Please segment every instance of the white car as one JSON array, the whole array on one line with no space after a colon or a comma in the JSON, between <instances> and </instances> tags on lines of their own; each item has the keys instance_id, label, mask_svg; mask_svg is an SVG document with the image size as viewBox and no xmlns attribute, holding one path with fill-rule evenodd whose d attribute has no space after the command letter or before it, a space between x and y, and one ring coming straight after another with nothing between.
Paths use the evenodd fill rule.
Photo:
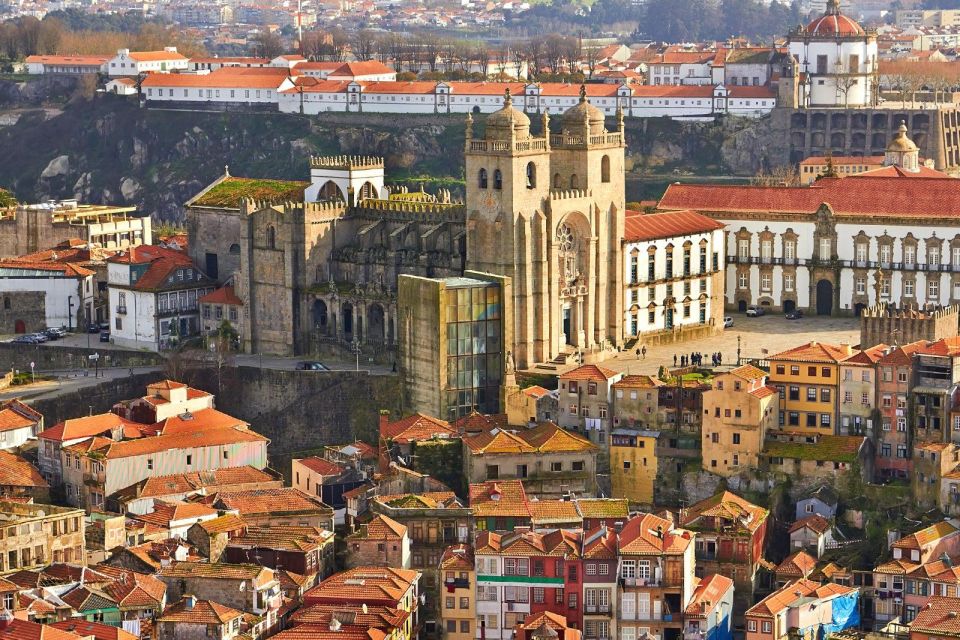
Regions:
<instances>
[{"instance_id":1,"label":"white car","mask_svg":"<svg viewBox=\"0 0 960 640\"><path fill-rule=\"evenodd\" d=\"M726 316L723 320L723 324L724 328L728 328L733 326L734 325L734 321L732 317L730 316Z\"/></svg>"}]
</instances>

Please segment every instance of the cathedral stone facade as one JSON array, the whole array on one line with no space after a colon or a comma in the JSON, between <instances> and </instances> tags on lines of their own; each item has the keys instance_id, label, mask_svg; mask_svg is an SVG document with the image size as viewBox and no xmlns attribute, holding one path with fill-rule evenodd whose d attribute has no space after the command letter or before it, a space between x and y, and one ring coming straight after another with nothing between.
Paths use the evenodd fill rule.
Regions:
<instances>
[{"instance_id":1,"label":"cathedral stone facade","mask_svg":"<svg viewBox=\"0 0 960 640\"><path fill-rule=\"evenodd\" d=\"M582 91L580 102L561 116L557 133L550 133L549 115L542 115L539 135L532 134L530 118L514 107L508 92L502 109L488 116L483 136L474 136L472 121L468 120L466 147L466 202L454 202L447 191L434 194L386 188L382 158L365 157L312 157L309 184L224 177L189 202L187 216L192 238L215 237L219 281L231 281L244 304L246 352L289 355L317 353L326 341L381 354L392 353L397 339L397 282L400 274L437 278L461 276L466 270L481 271L513 279L514 340L504 361L520 369L575 353L591 359L623 342L621 241L624 228L624 135L622 114L616 131L605 130L603 113L588 102ZM199 264L215 261L215 255L196 255Z\"/></svg>"}]
</instances>

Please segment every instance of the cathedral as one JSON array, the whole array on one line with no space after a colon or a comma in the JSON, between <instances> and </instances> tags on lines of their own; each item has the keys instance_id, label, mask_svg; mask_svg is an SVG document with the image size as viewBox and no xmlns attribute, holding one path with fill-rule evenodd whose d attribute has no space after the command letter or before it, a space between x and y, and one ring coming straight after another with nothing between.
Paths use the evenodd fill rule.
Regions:
<instances>
[{"instance_id":1,"label":"cathedral","mask_svg":"<svg viewBox=\"0 0 960 640\"><path fill-rule=\"evenodd\" d=\"M188 202L186 217L194 260L224 282L231 281L244 304L246 352L286 355L318 353L325 342L385 353L394 349L397 337L397 277L402 274L435 277L459 276L468 270L507 276L513 281L514 337L505 366L524 368L577 355L588 360L623 343L621 247L625 214L623 117L619 113L617 131L606 131L603 112L589 103L582 89L579 103L558 117L554 127L548 114L541 114L538 134L531 132L531 119L514 105L508 90L501 109L487 116L482 135L475 134L472 116L467 116L465 202L455 202L448 192L430 194L386 187L382 158L343 156L310 158L310 183L235 178L227 173Z\"/></svg>"}]
</instances>

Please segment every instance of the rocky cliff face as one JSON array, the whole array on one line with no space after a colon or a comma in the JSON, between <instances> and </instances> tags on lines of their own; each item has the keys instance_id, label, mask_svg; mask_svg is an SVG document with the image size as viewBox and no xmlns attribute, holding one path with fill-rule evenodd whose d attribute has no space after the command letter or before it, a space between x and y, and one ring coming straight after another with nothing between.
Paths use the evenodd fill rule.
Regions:
<instances>
[{"instance_id":1,"label":"rocky cliff face","mask_svg":"<svg viewBox=\"0 0 960 640\"><path fill-rule=\"evenodd\" d=\"M0 145L10 152L0 155L0 184L13 190L22 201L75 197L83 201L132 204L160 221L180 222L183 203L230 167L232 175L306 180L310 154L355 154L384 156L389 179L416 182L420 175L445 181L444 187L462 179L464 126L460 116L406 116L402 118L371 114L328 114L312 117L285 114L207 113L144 110L134 100L103 94L92 100L70 100L62 110L43 109L23 110L23 104L34 104L24 96L44 93L0 82L0 107L19 106L17 122L0 130ZM678 166L702 175L726 170L753 172L757 162L757 143L737 144L728 152L729 141L748 134L751 123L691 124L661 120L628 120L628 166L637 172L668 172Z\"/></svg>"}]
</instances>

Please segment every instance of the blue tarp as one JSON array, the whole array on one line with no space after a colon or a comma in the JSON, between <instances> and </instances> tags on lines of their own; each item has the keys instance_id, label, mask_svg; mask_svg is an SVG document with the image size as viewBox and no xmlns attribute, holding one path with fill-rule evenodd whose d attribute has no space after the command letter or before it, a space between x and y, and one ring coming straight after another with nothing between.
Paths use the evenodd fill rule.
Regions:
<instances>
[{"instance_id":1,"label":"blue tarp","mask_svg":"<svg viewBox=\"0 0 960 640\"><path fill-rule=\"evenodd\" d=\"M859 606L859 591L855 591L847 595L839 596L831 600L832 608L832 623L820 625L815 638L819 640L823 640L829 637L832 633L854 627L858 627L860 623Z\"/></svg>"},{"instance_id":2,"label":"blue tarp","mask_svg":"<svg viewBox=\"0 0 960 640\"><path fill-rule=\"evenodd\" d=\"M731 620L727 614L718 619L716 625L711 629L707 640L732 640Z\"/></svg>"}]
</instances>

